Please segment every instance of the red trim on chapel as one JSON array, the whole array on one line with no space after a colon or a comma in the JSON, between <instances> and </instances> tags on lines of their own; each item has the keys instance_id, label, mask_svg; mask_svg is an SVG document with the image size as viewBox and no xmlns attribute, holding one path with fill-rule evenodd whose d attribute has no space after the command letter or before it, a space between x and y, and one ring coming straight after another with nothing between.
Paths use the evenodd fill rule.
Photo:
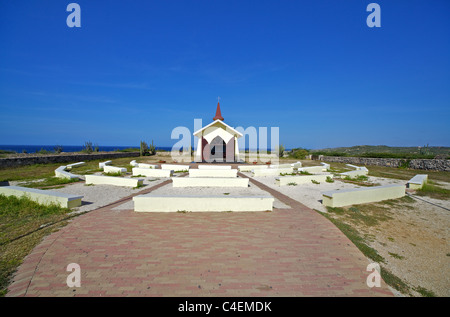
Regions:
<instances>
[{"instance_id":1,"label":"red trim on chapel","mask_svg":"<svg viewBox=\"0 0 450 317\"><path fill-rule=\"evenodd\" d=\"M213 121L218 120L224 121L224 119L221 114L220 105L219 101L217 105L216 113L215 118L214 116Z\"/></svg>"}]
</instances>

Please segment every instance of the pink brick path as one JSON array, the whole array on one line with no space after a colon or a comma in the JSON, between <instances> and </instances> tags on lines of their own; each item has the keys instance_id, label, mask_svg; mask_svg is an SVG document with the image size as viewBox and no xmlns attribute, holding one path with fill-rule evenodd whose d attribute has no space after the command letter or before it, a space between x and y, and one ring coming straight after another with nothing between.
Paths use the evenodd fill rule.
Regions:
<instances>
[{"instance_id":1,"label":"pink brick path","mask_svg":"<svg viewBox=\"0 0 450 317\"><path fill-rule=\"evenodd\" d=\"M114 207L126 202L129 198L78 217L61 230L46 237L25 259L9 288L8 296L177 296L185 297L204 296L238 297L271 296L393 296L383 281L381 288L368 288L366 283L368 259L327 219L301 204L259 183L254 182L293 208L289 209L276 209L272 212L212 213L136 213L131 210L113 210ZM81 268L81 288L69 288L66 283L67 275L66 268L69 263L78 263Z\"/></svg>"}]
</instances>

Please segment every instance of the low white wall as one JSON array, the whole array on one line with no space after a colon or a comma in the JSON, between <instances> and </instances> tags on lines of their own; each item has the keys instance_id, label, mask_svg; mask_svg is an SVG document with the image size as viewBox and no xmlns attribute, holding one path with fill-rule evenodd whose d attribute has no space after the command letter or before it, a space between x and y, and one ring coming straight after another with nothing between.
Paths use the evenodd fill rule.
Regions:
<instances>
[{"instance_id":1,"label":"low white wall","mask_svg":"<svg viewBox=\"0 0 450 317\"><path fill-rule=\"evenodd\" d=\"M407 184L408 188L413 189L421 189L425 183L426 184L428 181L428 175L426 174L417 174L419 175L415 175L412 179L409 180Z\"/></svg>"},{"instance_id":2,"label":"low white wall","mask_svg":"<svg viewBox=\"0 0 450 317\"><path fill-rule=\"evenodd\" d=\"M326 167L322 166L314 166L304 167L298 168L298 171L304 171L310 173L319 173L325 171L326 171Z\"/></svg>"},{"instance_id":3,"label":"low white wall","mask_svg":"<svg viewBox=\"0 0 450 317\"><path fill-rule=\"evenodd\" d=\"M99 168L101 169L105 168L103 167L112 163L112 162L111 160L107 160L109 161L101 162L99 164Z\"/></svg>"},{"instance_id":4,"label":"low white wall","mask_svg":"<svg viewBox=\"0 0 450 317\"><path fill-rule=\"evenodd\" d=\"M403 197L405 194L405 185L386 185L384 186L379 186L369 187L350 189L330 191L322 193L323 197L322 204L326 206L335 207L341 207L356 204L368 203L375 202Z\"/></svg>"},{"instance_id":5,"label":"low white wall","mask_svg":"<svg viewBox=\"0 0 450 317\"><path fill-rule=\"evenodd\" d=\"M231 211L235 212L252 211L273 211L273 206L274 198L270 196L258 197L226 197L222 196L198 197L184 196L186 197L174 196L151 196L151 194L141 195L133 197L134 205L134 210L137 212L181 212L185 211L190 212L224 212Z\"/></svg>"},{"instance_id":6,"label":"low white wall","mask_svg":"<svg viewBox=\"0 0 450 317\"><path fill-rule=\"evenodd\" d=\"M185 165L167 164L161 164L161 169L166 170L173 170L175 172L185 171L189 170L190 166L189 165Z\"/></svg>"},{"instance_id":7,"label":"low white wall","mask_svg":"<svg viewBox=\"0 0 450 317\"><path fill-rule=\"evenodd\" d=\"M364 176L368 175L368 170L366 169L356 169L358 170L354 170L338 174L343 178L347 177L353 178L359 176Z\"/></svg>"},{"instance_id":8,"label":"low white wall","mask_svg":"<svg viewBox=\"0 0 450 317\"><path fill-rule=\"evenodd\" d=\"M175 177L172 179L173 183L173 187L248 187L249 183L249 179L247 178L229 177L231 178L217 178L207 177L203 178L197 177Z\"/></svg>"},{"instance_id":9,"label":"low white wall","mask_svg":"<svg viewBox=\"0 0 450 317\"><path fill-rule=\"evenodd\" d=\"M209 165L201 164L199 166L198 164L198 169L207 170L228 170L232 169L231 165L219 165L217 164L213 165Z\"/></svg>"},{"instance_id":10,"label":"low white wall","mask_svg":"<svg viewBox=\"0 0 450 317\"><path fill-rule=\"evenodd\" d=\"M94 184L112 185L117 186L132 187L136 187L143 184L143 179L136 178L132 178L116 177L110 176L90 175L85 175L85 180L86 184Z\"/></svg>"},{"instance_id":11,"label":"low white wall","mask_svg":"<svg viewBox=\"0 0 450 317\"><path fill-rule=\"evenodd\" d=\"M64 208L71 208L81 206L83 196L77 195L72 195L53 191L49 190L43 190L31 188L27 188L16 186L0 186L0 194L4 194L6 196L13 196L20 197L25 196L34 201L40 204L47 205L53 203L58 205Z\"/></svg>"},{"instance_id":12,"label":"low white wall","mask_svg":"<svg viewBox=\"0 0 450 317\"><path fill-rule=\"evenodd\" d=\"M122 173L126 173L127 171L127 169L125 168L117 167L113 166L105 165L103 169L105 173L118 173L118 172Z\"/></svg>"},{"instance_id":13,"label":"low white wall","mask_svg":"<svg viewBox=\"0 0 450 317\"><path fill-rule=\"evenodd\" d=\"M238 170L241 172L250 172L255 169L267 169L270 167L267 165L263 165L250 164L246 165L238 166Z\"/></svg>"},{"instance_id":14,"label":"low white wall","mask_svg":"<svg viewBox=\"0 0 450 317\"><path fill-rule=\"evenodd\" d=\"M55 170L55 177L60 178L73 179L77 179L81 178L79 176L66 171L66 166L61 166Z\"/></svg>"},{"instance_id":15,"label":"low white wall","mask_svg":"<svg viewBox=\"0 0 450 317\"><path fill-rule=\"evenodd\" d=\"M133 176L137 176L142 175L146 177L171 177L173 174L173 170L154 169L142 168L136 168L136 167L132 169L132 172Z\"/></svg>"},{"instance_id":16,"label":"low white wall","mask_svg":"<svg viewBox=\"0 0 450 317\"><path fill-rule=\"evenodd\" d=\"M190 169L189 172L189 177L217 177L221 178L226 177L237 177L237 171L236 169L224 170L214 170L206 169L208 170L196 169Z\"/></svg>"}]
</instances>

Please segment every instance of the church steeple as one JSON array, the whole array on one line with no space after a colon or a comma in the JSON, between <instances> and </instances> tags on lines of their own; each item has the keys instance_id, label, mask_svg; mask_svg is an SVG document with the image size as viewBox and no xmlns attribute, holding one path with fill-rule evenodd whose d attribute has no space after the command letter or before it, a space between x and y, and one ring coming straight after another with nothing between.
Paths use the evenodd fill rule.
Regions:
<instances>
[{"instance_id":1,"label":"church steeple","mask_svg":"<svg viewBox=\"0 0 450 317\"><path fill-rule=\"evenodd\" d=\"M220 104L219 100L218 102L216 112L216 114L214 118L213 117L214 122L215 120L219 120L224 121L224 119L221 114Z\"/></svg>"}]
</instances>

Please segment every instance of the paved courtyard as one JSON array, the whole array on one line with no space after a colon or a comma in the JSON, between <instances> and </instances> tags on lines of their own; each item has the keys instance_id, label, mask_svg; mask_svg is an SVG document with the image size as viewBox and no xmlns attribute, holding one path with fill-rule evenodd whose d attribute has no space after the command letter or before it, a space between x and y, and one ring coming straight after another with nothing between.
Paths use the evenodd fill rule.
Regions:
<instances>
[{"instance_id":1,"label":"paved courtyard","mask_svg":"<svg viewBox=\"0 0 450 317\"><path fill-rule=\"evenodd\" d=\"M242 296L393 296L383 281L380 288L369 288L366 284L368 260L335 226L324 217L298 202L252 179L252 182L290 207L283 209L274 208L273 212L171 213L137 213L129 209L120 209L121 205L129 203L131 196L73 219L66 227L48 236L36 247L19 268L6 296L178 296L184 297L209 296L237 297ZM81 269L81 287L67 287L66 280L69 274L66 270L69 263L78 263ZM170 180L139 192L149 192L161 186L170 185Z\"/></svg>"}]
</instances>

